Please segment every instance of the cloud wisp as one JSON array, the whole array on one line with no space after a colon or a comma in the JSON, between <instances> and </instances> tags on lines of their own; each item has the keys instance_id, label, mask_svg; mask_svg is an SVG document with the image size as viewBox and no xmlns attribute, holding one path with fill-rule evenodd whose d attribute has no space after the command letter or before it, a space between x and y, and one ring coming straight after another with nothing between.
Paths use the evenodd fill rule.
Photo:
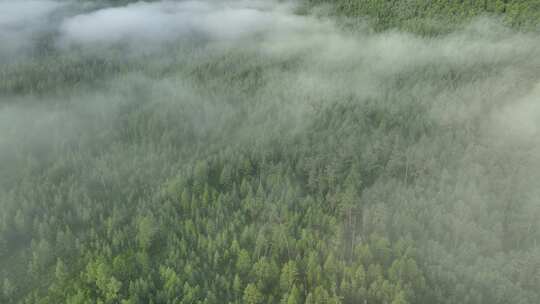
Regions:
<instances>
[{"instance_id":1,"label":"cloud wisp","mask_svg":"<svg viewBox=\"0 0 540 304\"><path fill-rule=\"evenodd\" d=\"M4 0L0 0L0 61L8 59L20 52L24 52L33 46L35 39L39 37L39 34L51 29L52 22L49 18L51 14L65 5L65 3L52 0L45 0L41 1L35 0L24 0L18 1Z\"/></svg>"},{"instance_id":2,"label":"cloud wisp","mask_svg":"<svg viewBox=\"0 0 540 304\"><path fill-rule=\"evenodd\" d=\"M193 38L217 41L224 41L237 40L279 28L285 22L296 17L284 13L291 6L282 4L275 6L255 1L242 5L236 2L188 1L162 1L160 2L138 2L122 7L106 8L85 14L76 15L66 19L60 26L60 41L63 46L80 45L85 46L98 44L104 46L125 42L135 47L154 46L183 39Z\"/></svg>"}]
</instances>

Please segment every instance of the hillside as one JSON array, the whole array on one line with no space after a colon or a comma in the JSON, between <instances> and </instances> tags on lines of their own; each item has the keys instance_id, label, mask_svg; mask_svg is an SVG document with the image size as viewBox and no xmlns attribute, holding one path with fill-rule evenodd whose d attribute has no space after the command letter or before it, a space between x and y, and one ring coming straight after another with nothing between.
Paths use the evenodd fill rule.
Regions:
<instances>
[{"instance_id":1,"label":"hillside","mask_svg":"<svg viewBox=\"0 0 540 304\"><path fill-rule=\"evenodd\" d=\"M540 96L540 45L538 1L465 1L460 7L447 1L326 1L299 3L249 0L245 1L24 1L0 0L0 55L0 303L167 303L406 304L437 303L536 304L540 298Z\"/></svg>"},{"instance_id":2,"label":"hillside","mask_svg":"<svg viewBox=\"0 0 540 304\"><path fill-rule=\"evenodd\" d=\"M381 31L391 29L398 29L422 35L435 35L449 33L479 17L488 17L497 19L505 25L521 31L538 31L540 24L540 1L536 0L464 0L458 1L436 0L308 0L305 8L325 6L332 15L345 16L353 20L359 20L367 21L374 30Z\"/></svg>"}]
</instances>

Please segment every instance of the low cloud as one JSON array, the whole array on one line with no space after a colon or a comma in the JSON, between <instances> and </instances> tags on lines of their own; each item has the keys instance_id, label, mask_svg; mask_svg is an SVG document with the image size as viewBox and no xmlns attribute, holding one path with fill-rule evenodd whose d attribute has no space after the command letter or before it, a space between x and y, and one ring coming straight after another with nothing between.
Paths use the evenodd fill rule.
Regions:
<instances>
[{"instance_id":1,"label":"low cloud","mask_svg":"<svg viewBox=\"0 0 540 304\"><path fill-rule=\"evenodd\" d=\"M495 113L493 121L493 128L499 137L514 145L523 146L538 145L540 148L540 82L536 87L531 90L524 96L512 102L507 104L501 109Z\"/></svg>"},{"instance_id":2,"label":"low cloud","mask_svg":"<svg viewBox=\"0 0 540 304\"><path fill-rule=\"evenodd\" d=\"M49 16L56 10L66 4L58 1L46 0L41 1L35 0L22 0L18 1L4 0L0 0L0 62L7 59L17 53L26 51L32 46L34 41L38 34L43 32L50 28Z\"/></svg>"},{"instance_id":3,"label":"low cloud","mask_svg":"<svg viewBox=\"0 0 540 304\"><path fill-rule=\"evenodd\" d=\"M395 153L395 168L400 170L399 159L405 159L404 167L421 180L424 176L426 190L409 201L439 201L441 206L462 205L486 217L504 201L499 185L518 180L519 185L503 191L528 198L526 208L539 212L537 182L540 178L540 42L538 35L514 32L489 19L479 19L463 29L447 35L427 38L396 31L377 33L368 30L344 31L334 21L320 17L296 15L294 4L260 0L139 2L121 6L106 6L107 2L62 1L0 0L0 63L16 61L20 54L31 53L44 40L55 56L37 56L24 64L0 66L0 196L26 176L34 166L46 168L55 162L61 168L67 158L80 176L79 184L91 179L103 168L118 185L135 180L144 185L158 185L184 165L179 153L197 157L200 151L214 151L238 145L273 144L272 138L289 139L291 144L320 139L323 147L328 138L310 138L314 128L325 129L324 110L349 120L329 128L343 134L326 142L335 145L336 153L360 158L379 167L379 151ZM394 208L408 207L396 189ZM430 167L449 176L447 181L429 173ZM498 227L480 227L486 231L485 243ZM382 200L375 186L374 194L365 201ZM379 172L391 174L382 163ZM189 46L210 46L194 51ZM506 171L513 171L512 176L501 178ZM467 269L467 260L457 268ZM151 56L137 57L149 50ZM187 45L186 49L168 46ZM404 187L409 186L406 174Z\"/></svg>"},{"instance_id":4,"label":"low cloud","mask_svg":"<svg viewBox=\"0 0 540 304\"><path fill-rule=\"evenodd\" d=\"M60 41L63 46L81 45L85 46L98 44L102 46L125 42L138 47L150 47L177 40L191 38L211 40L236 40L274 29L281 26L283 22L295 17L282 14L290 6L284 5L272 6L256 1L241 6L241 2L232 2L174 1L151 2L140 2L121 7L107 8L84 14L77 15L65 20L60 27Z\"/></svg>"}]
</instances>

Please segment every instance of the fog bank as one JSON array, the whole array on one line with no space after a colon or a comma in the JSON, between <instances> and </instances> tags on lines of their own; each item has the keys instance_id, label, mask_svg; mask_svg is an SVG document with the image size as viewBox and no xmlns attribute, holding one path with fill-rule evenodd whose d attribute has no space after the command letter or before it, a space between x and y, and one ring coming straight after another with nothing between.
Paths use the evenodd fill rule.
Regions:
<instances>
[{"instance_id":1,"label":"fog bank","mask_svg":"<svg viewBox=\"0 0 540 304\"><path fill-rule=\"evenodd\" d=\"M395 30L376 33L366 26L350 32L330 17L297 14L300 3L276 1L168 1L136 2L123 5L77 1L0 0L0 235L17 246L7 248L25 259L33 256L40 233L50 228L40 222L57 218L41 216L52 205L84 242L103 229L109 210L141 210L154 202L167 182L199 170L208 175L199 162L230 157L248 153L261 176L272 161L284 161L277 170L307 200L318 196L324 206L334 206L345 190L331 185L358 171L360 181L354 203L363 207L356 234L417 241L419 266L433 284L457 290L484 280L495 290L510 282L511 292L524 293L523 304L539 293L528 286L527 267L515 267L517 274L503 271L498 262L511 265L523 255L534 255L540 235L540 156L540 40L538 34L514 31L489 18L478 18L457 32L434 37L423 37ZM25 220L26 226L13 223L17 214ZM470 269L481 269L490 274L483 278ZM230 186L241 188L242 180L233 180ZM339 229L349 224L339 215ZM303 166L312 171L290 174ZM369 239L357 237L358 247ZM313 171L325 178L312 178ZM458 304L462 298L448 298ZM104 208L93 210L94 203Z\"/></svg>"}]
</instances>

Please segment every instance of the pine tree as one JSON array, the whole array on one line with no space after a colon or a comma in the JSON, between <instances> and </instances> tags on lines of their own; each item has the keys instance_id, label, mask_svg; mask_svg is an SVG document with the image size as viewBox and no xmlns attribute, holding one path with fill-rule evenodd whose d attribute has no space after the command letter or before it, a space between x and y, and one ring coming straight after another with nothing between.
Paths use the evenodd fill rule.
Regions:
<instances>
[{"instance_id":1,"label":"pine tree","mask_svg":"<svg viewBox=\"0 0 540 304\"><path fill-rule=\"evenodd\" d=\"M263 302L263 295L259 290L255 284L251 283L246 286L246 287L244 291L243 299L245 304L259 304Z\"/></svg>"}]
</instances>

